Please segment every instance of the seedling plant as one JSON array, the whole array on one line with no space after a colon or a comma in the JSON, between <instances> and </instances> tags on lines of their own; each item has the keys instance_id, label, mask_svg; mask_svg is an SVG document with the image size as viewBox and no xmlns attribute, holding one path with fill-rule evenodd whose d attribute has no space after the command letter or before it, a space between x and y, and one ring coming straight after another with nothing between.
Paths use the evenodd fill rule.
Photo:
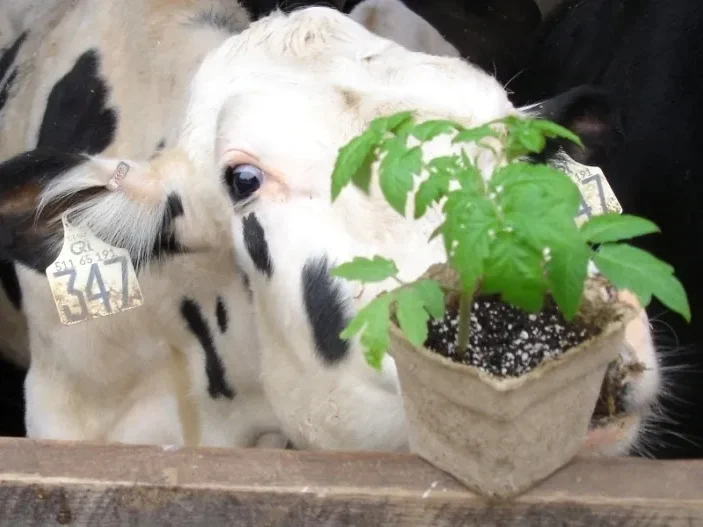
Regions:
<instances>
[{"instance_id":1,"label":"seedling plant","mask_svg":"<svg viewBox=\"0 0 703 527\"><path fill-rule=\"evenodd\" d=\"M459 294L457 352L459 361L469 339L471 307L476 295L499 295L502 301L531 314L543 310L545 295L550 294L566 321L571 321L578 312L588 272L589 261L593 261L602 275L616 287L631 290L646 308L653 296L690 322L690 309L684 288L674 275L673 267L623 240L658 232L659 228L647 219L631 215L611 213L593 216L579 227L574 220L583 200L578 187L567 174L546 164L528 162L527 155L542 153L548 139L560 138L582 146L580 139L571 131L551 121L528 117L508 116L471 129L449 120L431 120L417 123L412 112L402 112L374 119L364 131L340 149L332 175L332 202L350 183L368 194L374 165L378 162L379 187L386 201L398 214L405 215L408 198L420 174L426 174L414 195L413 218L422 218L430 206L441 205L445 220L427 240L441 235L450 266L459 276L459 290L451 291L434 280L422 279L409 283L400 280L395 262L375 254L372 258L358 257L332 268L331 275L368 284L394 278L399 286L376 297L357 313L340 335L347 340L359 334L367 362L377 370L390 345L389 327L393 305L399 328L413 345L422 346L428 337L428 321L442 319L445 313L445 294L452 292ZM450 134L452 144L462 144L461 153L425 160L422 145L444 134ZM497 161L489 178L484 178L465 146L471 143L490 151Z\"/></svg>"}]
</instances>

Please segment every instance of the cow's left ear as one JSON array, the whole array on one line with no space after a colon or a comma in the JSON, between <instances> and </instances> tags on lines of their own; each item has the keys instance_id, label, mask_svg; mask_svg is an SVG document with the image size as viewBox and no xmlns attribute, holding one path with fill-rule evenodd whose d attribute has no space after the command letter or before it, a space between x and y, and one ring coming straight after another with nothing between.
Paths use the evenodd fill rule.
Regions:
<instances>
[{"instance_id":1,"label":"cow's left ear","mask_svg":"<svg viewBox=\"0 0 703 527\"><path fill-rule=\"evenodd\" d=\"M63 228L61 217L68 212L72 225L89 228L94 234L109 244L128 249L135 262L149 260L164 250L172 250L175 245L175 227L172 220L183 213L183 205L176 193L171 192L171 183L180 170L186 170L180 157L159 156L156 160L141 162L104 158L44 149L38 149L23 153L0 163L0 258L19 262L42 273L59 254L63 241Z\"/></svg>"},{"instance_id":2,"label":"cow's left ear","mask_svg":"<svg viewBox=\"0 0 703 527\"><path fill-rule=\"evenodd\" d=\"M586 165L599 166L610 153L621 145L624 139L619 108L614 104L606 91L592 86L585 85L571 89L545 101L520 109L523 113L550 120L567 128L579 136L583 144L583 148L569 141L561 140L550 140L541 155L535 157L536 162L544 162L556 153L561 146L573 160Z\"/></svg>"}]
</instances>

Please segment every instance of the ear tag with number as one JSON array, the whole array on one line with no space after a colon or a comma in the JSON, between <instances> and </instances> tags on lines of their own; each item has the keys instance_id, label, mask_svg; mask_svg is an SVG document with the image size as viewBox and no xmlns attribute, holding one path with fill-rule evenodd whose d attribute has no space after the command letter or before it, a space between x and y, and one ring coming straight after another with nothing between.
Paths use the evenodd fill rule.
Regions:
<instances>
[{"instance_id":1,"label":"ear tag with number","mask_svg":"<svg viewBox=\"0 0 703 527\"><path fill-rule=\"evenodd\" d=\"M577 184L582 197L581 206L575 217L576 222L579 227L592 216L613 212L621 214L622 208L607 180L601 168L580 164L561 151L550 163L556 168L564 172Z\"/></svg>"},{"instance_id":2,"label":"ear tag with number","mask_svg":"<svg viewBox=\"0 0 703 527\"><path fill-rule=\"evenodd\" d=\"M61 322L67 326L96 318L108 316L141 306L144 300L131 259L127 250L114 247L102 241L89 231L71 225L65 214L62 218L64 233L64 240L62 249L57 259L45 270Z\"/></svg>"}]
</instances>

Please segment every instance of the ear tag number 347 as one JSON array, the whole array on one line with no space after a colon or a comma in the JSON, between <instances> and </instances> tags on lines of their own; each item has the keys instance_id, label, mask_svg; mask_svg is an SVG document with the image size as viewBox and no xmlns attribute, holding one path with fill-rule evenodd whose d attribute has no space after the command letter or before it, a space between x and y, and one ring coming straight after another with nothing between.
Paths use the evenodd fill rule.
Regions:
<instances>
[{"instance_id":1,"label":"ear tag number 347","mask_svg":"<svg viewBox=\"0 0 703 527\"><path fill-rule=\"evenodd\" d=\"M67 326L96 318L108 316L141 306L144 300L131 259L127 250L114 247L102 241L89 231L74 227L64 215L62 219L64 231L64 240L62 249L57 259L45 270L61 322Z\"/></svg>"}]
</instances>

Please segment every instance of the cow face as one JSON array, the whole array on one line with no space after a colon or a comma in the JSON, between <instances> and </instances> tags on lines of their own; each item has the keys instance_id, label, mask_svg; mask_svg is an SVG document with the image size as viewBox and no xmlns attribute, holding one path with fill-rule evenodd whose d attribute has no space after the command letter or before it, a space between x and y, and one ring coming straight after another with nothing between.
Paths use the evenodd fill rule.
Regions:
<instances>
[{"instance_id":1,"label":"cow face","mask_svg":"<svg viewBox=\"0 0 703 527\"><path fill-rule=\"evenodd\" d=\"M329 276L329 267L358 255L379 255L396 260L402 280L415 280L430 264L446 260L440 240L427 244L428 235L442 222L439 210L432 210L419 220L399 216L386 205L374 180L370 196L348 187L333 205L330 199L330 175L339 149L379 115L413 109L418 119L449 118L470 127L517 112L501 85L483 71L459 59L415 53L376 36L342 14L326 8L310 8L287 15L277 13L255 23L208 55L193 81L190 105L178 146L147 163L79 157L68 170L43 161L53 171L45 177L35 176L26 196L15 189L0 206L4 221L14 216L14 254L44 254L60 240L58 213L70 210L72 223L87 226L106 241L128 248L140 263L174 251L233 250L237 264L248 278L256 313L256 330L261 344L262 383L285 433L299 448L402 449L407 447L405 423L394 362L387 356L380 373L367 366L358 340L344 341L338 336L355 311L391 283L382 283L359 288ZM657 383L656 362L645 316L635 324L634 348L651 367L650 390L634 389L633 409L646 408ZM562 112L547 106L568 126L593 118L578 97L565 99L571 110ZM428 157L452 152L452 145L442 136L425 147ZM605 449L621 450L629 445L629 441L608 440ZM41 204L38 222L27 206L36 196ZM129 167L126 177L115 177L120 161ZM482 168L491 169L489 160L478 161Z\"/></svg>"}]
</instances>

